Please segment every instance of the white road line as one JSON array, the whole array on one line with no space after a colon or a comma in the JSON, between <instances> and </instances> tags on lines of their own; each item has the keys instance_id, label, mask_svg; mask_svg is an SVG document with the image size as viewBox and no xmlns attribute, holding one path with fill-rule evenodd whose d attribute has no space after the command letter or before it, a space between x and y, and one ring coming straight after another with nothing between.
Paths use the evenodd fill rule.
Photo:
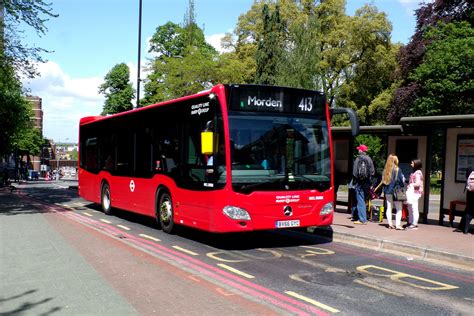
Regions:
<instances>
[{"instance_id":1,"label":"white road line","mask_svg":"<svg viewBox=\"0 0 474 316\"><path fill-rule=\"evenodd\" d=\"M241 271L227 265L223 264L216 264L220 267L228 270L234 273L242 276L246 278L251 279L255 278L254 276Z\"/></svg>"},{"instance_id":2,"label":"white road line","mask_svg":"<svg viewBox=\"0 0 474 316\"><path fill-rule=\"evenodd\" d=\"M196 253L191 251L178 246L172 246L172 248L173 248L180 251L194 256L198 256L199 254Z\"/></svg>"},{"instance_id":3,"label":"white road line","mask_svg":"<svg viewBox=\"0 0 474 316\"><path fill-rule=\"evenodd\" d=\"M81 212L85 215L91 217L93 217L93 215L89 213L85 212Z\"/></svg>"},{"instance_id":4,"label":"white road line","mask_svg":"<svg viewBox=\"0 0 474 316\"><path fill-rule=\"evenodd\" d=\"M289 295L294 297L321 308L333 313L337 313L340 312L340 311L334 308L324 304L312 299L299 294L292 291L286 291L285 293Z\"/></svg>"},{"instance_id":5,"label":"white road line","mask_svg":"<svg viewBox=\"0 0 474 316\"><path fill-rule=\"evenodd\" d=\"M112 222L105 219L101 219L99 220L105 223L110 224L112 223Z\"/></svg>"},{"instance_id":6,"label":"white road line","mask_svg":"<svg viewBox=\"0 0 474 316\"><path fill-rule=\"evenodd\" d=\"M130 228L122 225L117 225L118 227L128 231L130 230Z\"/></svg>"},{"instance_id":7,"label":"white road line","mask_svg":"<svg viewBox=\"0 0 474 316\"><path fill-rule=\"evenodd\" d=\"M144 234L139 234L140 237L141 235L141 237L149 239L157 242L161 241L160 239Z\"/></svg>"}]
</instances>

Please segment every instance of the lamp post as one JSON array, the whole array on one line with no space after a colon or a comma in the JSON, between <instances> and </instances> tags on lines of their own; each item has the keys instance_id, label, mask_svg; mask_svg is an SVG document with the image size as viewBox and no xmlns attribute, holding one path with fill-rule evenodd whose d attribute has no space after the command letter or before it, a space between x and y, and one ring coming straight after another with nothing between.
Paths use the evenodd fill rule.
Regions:
<instances>
[{"instance_id":1,"label":"lamp post","mask_svg":"<svg viewBox=\"0 0 474 316\"><path fill-rule=\"evenodd\" d=\"M139 0L139 12L138 33L138 51L137 80L137 96L136 107L139 108L140 106L140 81L141 81L140 77L141 59L141 34L142 14L142 0Z\"/></svg>"}]
</instances>

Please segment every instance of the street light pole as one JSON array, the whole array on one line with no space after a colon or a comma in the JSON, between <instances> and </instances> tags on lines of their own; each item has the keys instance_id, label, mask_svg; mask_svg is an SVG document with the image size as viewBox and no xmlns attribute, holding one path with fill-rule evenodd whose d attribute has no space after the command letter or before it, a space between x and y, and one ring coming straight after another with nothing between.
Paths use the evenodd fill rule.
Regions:
<instances>
[{"instance_id":1,"label":"street light pole","mask_svg":"<svg viewBox=\"0 0 474 316\"><path fill-rule=\"evenodd\" d=\"M139 8L138 37L138 52L137 81L137 96L136 107L139 108L140 106L140 84L141 78L140 80L141 60L141 34L142 14L142 0L139 0Z\"/></svg>"}]
</instances>

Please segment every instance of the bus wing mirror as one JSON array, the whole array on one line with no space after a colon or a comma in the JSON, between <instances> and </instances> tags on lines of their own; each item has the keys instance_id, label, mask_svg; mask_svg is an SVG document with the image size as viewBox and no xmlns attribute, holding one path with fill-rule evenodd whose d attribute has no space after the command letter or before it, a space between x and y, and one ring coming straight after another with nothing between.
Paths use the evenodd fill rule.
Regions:
<instances>
[{"instance_id":1,"label":"bus wing mirror","mask_svg":"<svg viewBox=\"0 0 474 316\"><path fill-rule=\"evenodd\" d=\"M214 138L213 132L205 131L206 132L201 132L201 154L206 155L212 155L214 152L214 146L213 142Z\"/></svg>"},{"instance_id":2,"label":"bus wing mirror","mask_svg":"<svg viewBox=\"0 0 474 316\"><path fill-rule=\"evenodd\" d=\"M347 108L331 108L330 111L331 119L334 114L347 114L349 118L351 125L351 129L353 137L358 135L360 130L360 126L358 118L356 113L353 109Z\"/></svg>"}]
</instances>

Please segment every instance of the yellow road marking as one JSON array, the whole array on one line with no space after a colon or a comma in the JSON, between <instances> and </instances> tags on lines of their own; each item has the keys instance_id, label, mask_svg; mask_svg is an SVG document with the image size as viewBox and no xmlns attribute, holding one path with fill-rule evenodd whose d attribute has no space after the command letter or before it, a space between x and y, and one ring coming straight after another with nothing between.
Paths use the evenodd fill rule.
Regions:
<instances>
[{"instance_id":1,"label":"yellow road marking","mask_svg":"<svg viewBox=\"0 0 474 316\"><path fill-rule=\"evenodd\" d=\"M255 278L254 276L241 271L227 265L223 264L216 264L220 267L228 270L232 272L242 276L246 278L251 279Z\"/></svg>"},{"instance_id":2,"label":"yellow road marking","mask_svg":"<svg viewBox=\"0 0 474 316\"><path fill-rule=\"evenodd\" d=\"M105 223L110 224L112 223L112 222L105 219L101 219L99 220Z\"/></svg>"},{"instance_id":3,"label":"yellow road marking","mask_svg":"<svg viewBox=\"0 0 474 316\"><path fill-rule=\"evenodd\" d=\"M398 293L394 292L376 285L368 283L364 281L357 279L353 282L378 290L387 294L390 294L398 297L402 297L405 295Z\"/></svg>"},{"instance_id":4,"label":"yellow road marking","mask_svg":"<svg viewBox=\"0 0 474 316\"><path fill-rule=\"evenodd\" d=\"M304 301L333 313L337 313L340 312L340 311L334 308L319 302L312 299L299 294L292 291L286 291L285 293L289 295Z\"/></svg>"},{"instance_id":5,"label":"yellow road marking","mask_svg":"<svg viewBox=\"0 0 474 316\"><path fill-rule=\"evenodd\" d=\"M172 246L172 248L194 256L198 256L198 254L189 250L183 248L178 246Z\"/></svg>"},{"instance_id":6,"label":"yellow road marking","mask_svg":"<svg viewBox=\"0 0 474 316\"><path fill-rule=\"evenodd\" d=\"M81 212L85 215L91 217L93 217L93 215L89 213L85 212Z\"/></svg>"},{"instance_id":7,"label":"yellow road marking","mask_svg":"<svg viewBox=\"0 0 474 316\"><path fill-rule=\"evenodd\" d=\"M139 236L152 240L157 242L161 241L160 239L144 234L139 234Z\"/></svg>"},{"instance_id":8,"label":"yellow road marking","mask_svg":"<svg viewBox=\"0 0 474 316\"><path fill-rule=\"evenodd\" d=\"M122 225L116 225L119 227L123 229L128 231L129 229L130 231L130 228Z\"/></svg>"},{"instance_id":9,"label":"yellow road marking","mask_svg":"<svg viewBox=\"0 0 474 316\"><path fill-rule=\"evenodd\" d=\"M459 287L447 284L424 278L385 268L372 265L367 265L363 266L360 266L356 268L359 272L383 277L387 277L394 281L409 285L418 288L428 290L451 290ZM423 286L409 281L411 280L415 280L418 282L423 282L426 284L431 284L436 286ZM369 271L369 269L383 271L381 272L375 272Z\"/></svg>"}]
</instances>

